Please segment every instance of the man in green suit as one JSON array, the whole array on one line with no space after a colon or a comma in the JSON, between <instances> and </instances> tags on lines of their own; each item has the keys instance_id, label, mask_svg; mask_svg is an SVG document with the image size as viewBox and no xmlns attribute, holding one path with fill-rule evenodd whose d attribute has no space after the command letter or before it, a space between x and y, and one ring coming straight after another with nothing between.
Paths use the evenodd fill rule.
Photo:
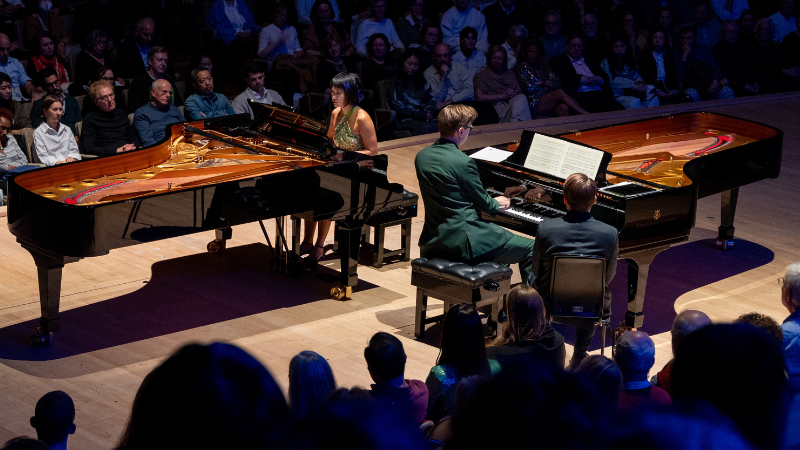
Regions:
<instances>
[{"instance_id":1,"label":"man in green suit","mask_svg":"<svg viewBox=\"0 0 800 450\"><path fill-rule=\"evenodd\" d=\"M476 162L458 149L465 143L477 114L475 109L465 105L455 104L444 107L437 117L440 137L435 143L419 152L415 159L415 166L425 210L425 221L419 242L422 258L439 258L471 264L492 261L502 264L519 263L519 269L523 280L527 280L531 272L531 260L534 241L514 234L498 225L480 221L475 207L493 216L509 207L510 199L504 196L491 198L481 183Z\"/></svg>"}]
</instances>

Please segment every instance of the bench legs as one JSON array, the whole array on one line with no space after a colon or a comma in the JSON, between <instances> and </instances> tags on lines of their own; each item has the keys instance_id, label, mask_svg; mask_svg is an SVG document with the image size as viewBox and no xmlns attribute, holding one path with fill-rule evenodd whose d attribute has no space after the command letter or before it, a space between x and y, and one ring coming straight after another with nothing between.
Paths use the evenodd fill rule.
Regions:
<instances>
[{"instance_id":1,"label":"bench legs","mask_svg":"<svg viewBox=\"0 0 800 450\"><path fill-rule=\"evenodd\" d=\"M427 304L429 293L425 289L417 288L414 330L414 335L417 339L424 337L425 332L425 328L427 324L443 320L450 308L457 303L471 303L469 302L461 302L450 299L441 299L444 303L443 314L427 318ZM491 304L491 318L496 324L497 337L503 333L505 327L505 323L499 323L499 314L505 303L505 295L499 297L487 299L471 304L477 308L486 305Z\"/></svg>"}]
</instances>

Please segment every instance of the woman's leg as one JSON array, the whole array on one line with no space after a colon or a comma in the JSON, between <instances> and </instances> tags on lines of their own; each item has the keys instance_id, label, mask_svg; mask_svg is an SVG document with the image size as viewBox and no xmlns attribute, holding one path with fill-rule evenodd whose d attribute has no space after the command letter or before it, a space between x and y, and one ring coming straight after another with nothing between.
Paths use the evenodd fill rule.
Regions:
<instances>
[{"instance_id":1,"label":"woman's leg","mask_svg":"<svg viewBox=\"0 0 800 450\"><path fill-rule=\"evenodd\" d=\"M308 219L304 219L303 222L304 229L303 240L300 246L299 252L301 256L310 253L314 248L314 237L315 231L317 227L315 222Z\"/></svg>"},{"instance_id":2,"label":"woman's leg","mask_svg":"<svg viewBox=\"0 0 800 450\"><path fill-rule=\"evenodd\" d=\"M555 112L556 116L561 117L569 116L570 114L570 109L565 103L561 103L555 108Z\"/></svg>"},{"instance_id":3,"label":"woman's leg","mask_svg":"<svg viewBox=\"0 0 800 450\"><path fill-rule=\"evenodd\" d=\"M322 220L317 222L318 224L318 230L317 237L314 248L311 254L315 260L319 260L324 254L324 244L332 224L332 220Z\"/></svg>"},{"instance_id":4,"label":"woman's leg","mask_svg":"<svg viewBox=\"0 0 800 450\"><path fill-rule=\"evenodd\" d=\"M547 95L553 94L557 95L559 102L567 105L571 110L576 112L579 114L588 114L589 112L580 106L580 105L574 98L569 95L562 89L559 89Z\"/></svg>"}]
</instances>

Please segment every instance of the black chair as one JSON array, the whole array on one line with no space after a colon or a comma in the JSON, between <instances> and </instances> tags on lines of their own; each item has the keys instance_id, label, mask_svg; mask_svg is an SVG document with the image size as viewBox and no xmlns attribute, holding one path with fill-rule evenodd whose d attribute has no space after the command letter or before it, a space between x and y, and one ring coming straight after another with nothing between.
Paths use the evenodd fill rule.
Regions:
<instances>
[{"instance_id":1,"label":"black chair","mask_svg":"<svg viewBox=\"0 0 800 450\"><path fill-rule=\"evenodd\" d=\"M615 345L614 332L609 320L603 318L604 300L607 286L605 278L607 262L605 258L585 255L556 255L553 259L552 274L550 288L550 303L548 309L548 319L553 322L574 326L583 321L592 321L601 326L601 335L602 341L601 352L604 356L606 327L612 328L612 350Z\"/></svg>"}]
</instances>

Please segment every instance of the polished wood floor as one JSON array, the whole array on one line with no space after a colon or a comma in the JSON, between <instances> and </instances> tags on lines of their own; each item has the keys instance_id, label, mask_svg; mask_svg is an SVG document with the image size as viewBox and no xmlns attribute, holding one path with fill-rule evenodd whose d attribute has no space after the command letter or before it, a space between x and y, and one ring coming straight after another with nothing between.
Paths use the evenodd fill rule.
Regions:
<instances>
[{"instance_id":1,"label":"polished wood floor","mask_svg":"<svg viewBox=\"0 0 800 450\"><path fill-rule=\"evenodd\" d=\"M67 266L63 272L62 329L51 348L35 349L26 346L30 322L39 317L38 288L34 262L8 232L5 217L0 217L0 439L35 433L28 423L38 397L56 388L67 392L76 400L78 429L69 446L88 450L112 448L125 424L134 395L144 376L174 350L189 342L227 341L243 347L265 364L285 390L290 357L302 350L314 350L329 359L340 386L370 385L362 351L373 332L388 331L403 340L408 356L407 377L423 379L438 356L436 327L423 342L413 339L414 288L410 284L410 263L393 263L379 270L364 266L359 268L361 283L350 301L341 302L328 299L329 285L307 273L297 280L272 272L258 224L237 227L225 253L206 254L204 245L214 237L210 232L114 250L107 256L85 259ZM744 312L759 311L781 321L787 315L780 304L777 279L789 263L800 260L800 212L796 187L800 178L800 94L720 103L713 102L691 106L765 123L785 130L782 176L742 188L736 219L736 237L769 249L773 256L757 267L686 292L674 300L674 310L700 309L717 321L730 321ZM584 129L680 111L681 107L545 120L519 124L502 124L476 129L467 145L475 147L517 140L523 127L553 133ZM381 144L390 159L389 178L418 193L412 160L417 152L434 139L431 135ZM691 241L714 238L719 219L719 196L701 200ZM671 358L669 332L653 335L657 348L655 371ZM418 238L425 213L421 210L413 225L413 241ZM389 230L387 241L391 249L399 240L399 230ZM337 268L333 258L324 265Z\"/></svg>"}]
</instances>

